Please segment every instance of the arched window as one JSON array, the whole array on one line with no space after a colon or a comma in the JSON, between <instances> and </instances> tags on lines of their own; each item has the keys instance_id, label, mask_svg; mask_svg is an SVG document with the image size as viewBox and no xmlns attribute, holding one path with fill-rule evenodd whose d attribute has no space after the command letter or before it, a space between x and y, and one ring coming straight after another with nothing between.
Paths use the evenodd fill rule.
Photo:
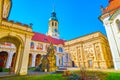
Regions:
<instances>
[{"instance_id":1,"label":"arched window","mask_svg":"<svg viewBox=\"0 0 120 80\"><path fill-rule=\"evenodd\" d=\"M30 48L32 48L33 50L34 46L34 42L31 42L30 44Z\"/></svg>"},{"instance_id":2,"label":"arched window","mask_svg":"<svg viewBox=\"0 0 120 80\"><path fill-rule=\"evenodd\" d=\"M63 48L59 47L59 52L63 52Z\"/></svg>"},{"instance_id":3,"label":"arched window","mask_svg":"<svg viewBox=\"0 0 120 80\"><path fill-rule=\"evenodd\" d=\"M116 23L118 27L118 31L120 31L120 20L118 19L117 18Z\"/></svg>"},{"instance_id":4,"label":"arched window","mask_svg":"<svg viewBox=\"0 0 120 80\"><path fill-rule=\"evenodd\" d=\"M55 22L55 26L57 26L57 22Z\"/></svg>"},{"instance_id":5,"label":"arched window","mask_svg":"<svg viewBox=\"0 0 120 80\"><path fill-rule=\"evenodd\" d=\"M52 22L52 26L54 26L54 22Z\"/></svg>"}]
</instances>

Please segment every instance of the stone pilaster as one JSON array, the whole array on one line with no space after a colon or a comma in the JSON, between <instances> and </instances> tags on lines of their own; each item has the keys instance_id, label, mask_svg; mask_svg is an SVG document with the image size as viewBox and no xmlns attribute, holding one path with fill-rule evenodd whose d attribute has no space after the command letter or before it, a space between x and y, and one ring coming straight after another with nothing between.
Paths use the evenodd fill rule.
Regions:
<instances>
[{"instance_id":1,"label":"stone pilaster","mask_svg":"<svg viewBox=\"0 0 120 80\"><path fill-rule=\"evenodd\" d=\"M34 42L34 50L37 50L37 43Z\"/></svg>"},{"instance_id":2,"label":"stone pilaster","mask_svg":"<svg viewBox=\"0 0 120 80\"><path fill-rule=\"evenodd\" d=\"M62 66L66 65L65 64L65 57L66 56L62 55ZM62 54L63 54L63 53L62 52Z\"/></svg>"},{"instance_id":3,"label":"stone pilaster","mask_svg":"<svg viewBox=\"0 0 120 80\"><path fill-rule=\"evenodd\" d=\"M104 51L104 49L102 45L102 43L100 43L98 44L100 48L100 52L102 60L103 62L105 59L104 54L106 54Z\"/></svg>"},{"instance_id":4,"label":"stone pilaster","mask_svg":"<svg viewBox=\"0 0 120 80\"><path fill-rule=\"evenodd\" d=\"M93 44L94 51L93 49L94 53L94 61L97 61L96 52L96 48L95 47L96 43Z\"/></svg>"},{"instance_id":5,"label":"stone pilaster","mask_svg":"<svg viewBox=\"0 0 120 80\"><path fill-rule=\"evenodd\" d=\"M59 57L60 56L56 55L56 66L59 66Z\"/></svg>"},{"instance_id":6,"label":"stone pilaster","mask_svg":"<svg viewBox=\"0 0 120 80\"><path fill-rule=\"evenodd\" d=\"M116 37L112 28L112 27L116 27L111 25L112 23L112 21L104 21L104 25L107 33L107 35L109 42L112 54L113 59L114 67L116 70L120 69L120 57L118 48L117 43L115 37Z\"/></svg>"},{"instance_id":7,"label":"stone pilaster","mask_svg":"<svg viewBox=\"0 0 120 80\"><path fill-rule=\"evenodd\" d=\"M99 43L98 45L100 48L101 60L100 64L100 68L106 68L107 66L106 61L106 57L104 57L108 55L107 54L104 47L102 43Z\"/></svg>"},{"instance_id":8,"label":"stone pilaster","mask_svg":"<svg viewBox=\"0 0 120 80\"><path fill-rule=\"evenodd\" d=\"M6 66L6 68L10 68L11 66L12 60L14 53L15 52L9 52L8 55Z\"/></svg>"},{"instance_id":9,"label":"stone pilaster","mask_svg":"<svg viewBox=\"0 0 120 80\"><path fill-rule=\"evenodd\" d=\"M3 8L3 1L5 0L0 0L0 26L2 24L2 20Z\"/></svg>"},{"instance_id":10,"label":"stone pilaster","mask_svg":"<svg viewBox=\"0 0 120 80\"><path fill-rule=\"evenodd\" d=\"M35 66L36 54L32 54L32 66L30 67L35 67Z\"/></svg>"},{"instance_id":11,"label":"stone pilaster","mask_svg":"<svg viewBox=\"0 0 120 80\"><path fill-rule=\"evenodd\" d=\"M59 47L56 46L57 50L56 48L57 52L59 52Z\"/></svg>"},{"instance_id":12,"label":"stone pilaster","mask_svg":"<svg viewBox=\"0 0 120 80\"><path fill-rule=\"evenodd\" d=\"M81 60L80 67L85 67L84 61L84 57L83 48L83 44L80 44L80 53L79 53L81 57Z\"/></svg>"},{"instance_id":13,"label":"stone pilaster","mask_svg":"<svg viewBox=\"0 0 120 80\"><path fill-rule=\"evenodd\" d=\"M43 51L46 51L46 46L47 45L43 44Z\"/></svg>"},{"instance_id":14,"label":"stone pilaster","mask_svg":"<svg viewBox=\"0 0 120 80\"><path fill-rule=\"evenodd\" d=\"M97 53L96 55L97 51L96 53L96 47L95 49L96 45L95 47L96 43L93 44L94 52L94 63L93 68L99 68L98 60L97 57Z\"/></svg>"}]
</instances>

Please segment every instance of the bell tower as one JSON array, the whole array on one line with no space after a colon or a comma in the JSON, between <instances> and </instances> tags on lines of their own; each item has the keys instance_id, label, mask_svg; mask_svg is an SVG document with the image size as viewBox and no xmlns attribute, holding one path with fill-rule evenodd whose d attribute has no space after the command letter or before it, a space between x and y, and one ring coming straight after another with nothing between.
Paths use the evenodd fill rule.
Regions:
<instances>
[{"instance_id":1,"label":"bell tower","mask_svg":"<svg viewBox=\"0 0 120 80\"><path fill-rule=\"evenodd\" d=\"M49 27L47 35L51 36L51 37L59 39L58 24L58 20L56 16L55 10L53 10L52 14L51 12L51 17L50 17L48 25L49 25Z\"/></svg>"}]
</instances>

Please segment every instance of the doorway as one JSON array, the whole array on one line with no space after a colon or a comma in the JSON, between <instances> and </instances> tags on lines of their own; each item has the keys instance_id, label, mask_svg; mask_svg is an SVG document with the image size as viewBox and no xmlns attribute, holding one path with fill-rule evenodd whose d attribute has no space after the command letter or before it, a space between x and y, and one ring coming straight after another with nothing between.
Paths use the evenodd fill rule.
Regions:
<instances>
[{"instance_id":1,"label":"doorway","mask_svg":"<svg viewBox=\"0 0 120 80\"><path fill-rule=\"evenodd\" d=\"M72 63L72 67L75 67L75 64L73 60Z\"/></svg>"},{"instance_id":2,"label":"doorway","mask_svg":"<svg viewBox=\"0 0 120 80\"><path fill-rule=\"evenodd\" d=\"M93 63L92 60L88 60L88 68L92 68L93 67Z\"/></svg>"}]
</instances>

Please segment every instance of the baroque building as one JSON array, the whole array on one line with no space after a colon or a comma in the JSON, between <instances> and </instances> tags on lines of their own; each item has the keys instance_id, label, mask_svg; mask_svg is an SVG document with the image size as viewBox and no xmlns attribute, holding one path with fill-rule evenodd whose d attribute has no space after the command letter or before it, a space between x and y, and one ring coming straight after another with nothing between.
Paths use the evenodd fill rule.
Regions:
<instances>
[{"instance_id":1,"label":"baroque building","mask_svg":"<svg viewBox=\"0 0 120 80\"><path fill-rule=\"evenodd\" d=\"M55 50L56 60L56 65L59 67L64 65L64 58L63 60L64 54L64 50L63 46L64 44L64 40L60 39L59 40L58 25L58 20L56 16L56 13L53 11L49 20L49 25L48 34L46 35L40 33L34 32L32 30L31 26L26 25L19 22L15 22L11 20L8 21L8 18L10 10L11 4L11 0L0 0L0 31L2 35L0 35L0 67L11 68L14 73L20 75L26 75L28 67L34 67L38 66L41 62L41 60L43 57L47 52L47 48L49 47L50 43L54 43L53 44Z\"/></svg>"},{"instance_id":2,"label":"baroque building","mask_svg":"<svg viewBox=\"0 0 120 80\"><path fill-rule=\"evenodd\" d=\"M79 37L65 42L65 47L64 47L66 54L69 54L70 59L66 61L69 61L66 64L66 66L79 67L94 68L94 69L97 68L102 68L100 69L105 68L105 69L107 68L111 68L113 66L112 63L112 58L109 46L106 38L103 34L99 32L94 32L96 33L89 34L85 36Z\"/></svg>"},{"instance_id":3,"label":"baroque building","mask_svg":"<svg viewBox=\"0 0 120 80\"><path fill-rule=\"evenodd\" d=\"M105 28L107 35L110 46L110 47L112 54L113 59L114 67L116 70L120 69L120 44L119 46L120 42L120 0L109 0L109 5L105 8L101 7L102 13L103 14L99 17L101 21L102 21L104 26L105 26Z\"/></svg>"},{"instance_id":4,"label":"baroque building","mask_svg":"<svg viewBox=\"0 0 120 80\"><path fill-rule=\"evenodd\" d=\"M22 75L26 75L27 73L28 60L29 56L27 55L29 55L30 47L29 43L31 42L31 39L34 34L33 35L32 28L30 26L21 24L16 22L16 23L12 21L8 21L8 18L10 10L11 4L11 0L0 0L0 35L1 33L0 38L0 43L2 44L7 42L10 43L14 44L13 48L15 45L16 49L14 53L14 49L10 49L8 46L7 49L3 49L3 47L1 48L0 46L0 50L3 50L0 53L0 67L4 67L10 64L12 66L12 70L13 70L15 74ZM7 61L11 60L12 58L13 60L14 61L10 62L14 64L12 65ZM9 54L7 54L7 52L8 50ZM7 64L7 65L5 64L6 62Z\"/></svg>"},{"instance_id":5,"label":"baroque building","mask_svg":"<svg viewBox=\"0 0 120 80\"><path fill-rule=\"evenodd\" d=\"M11 0L0 0L0 34L3 34L1 35L0 36L0 67L9 68L16 74L21 75L26 75L27 73L28 67L35 67L39 65L40 64L43 57L43 56L47 54L47 48L49 47L50 43L52 43L54 47L56 59L56 66L59 67L78 67L95 68L109 68L113 66L112 63L112 59L109 47L107 40L105 36L99 32L98 32L81 37L67 41L60 39L59 29L58 25L59 23L56 14L57 13L53 10L49 19L48 26L48 31L46 35L37 32L33 32L31 26L26 25L19 22L15 22L11 20L8 20L9 12L10 14L11 4Z\"/></svg>"}]
</instances>

